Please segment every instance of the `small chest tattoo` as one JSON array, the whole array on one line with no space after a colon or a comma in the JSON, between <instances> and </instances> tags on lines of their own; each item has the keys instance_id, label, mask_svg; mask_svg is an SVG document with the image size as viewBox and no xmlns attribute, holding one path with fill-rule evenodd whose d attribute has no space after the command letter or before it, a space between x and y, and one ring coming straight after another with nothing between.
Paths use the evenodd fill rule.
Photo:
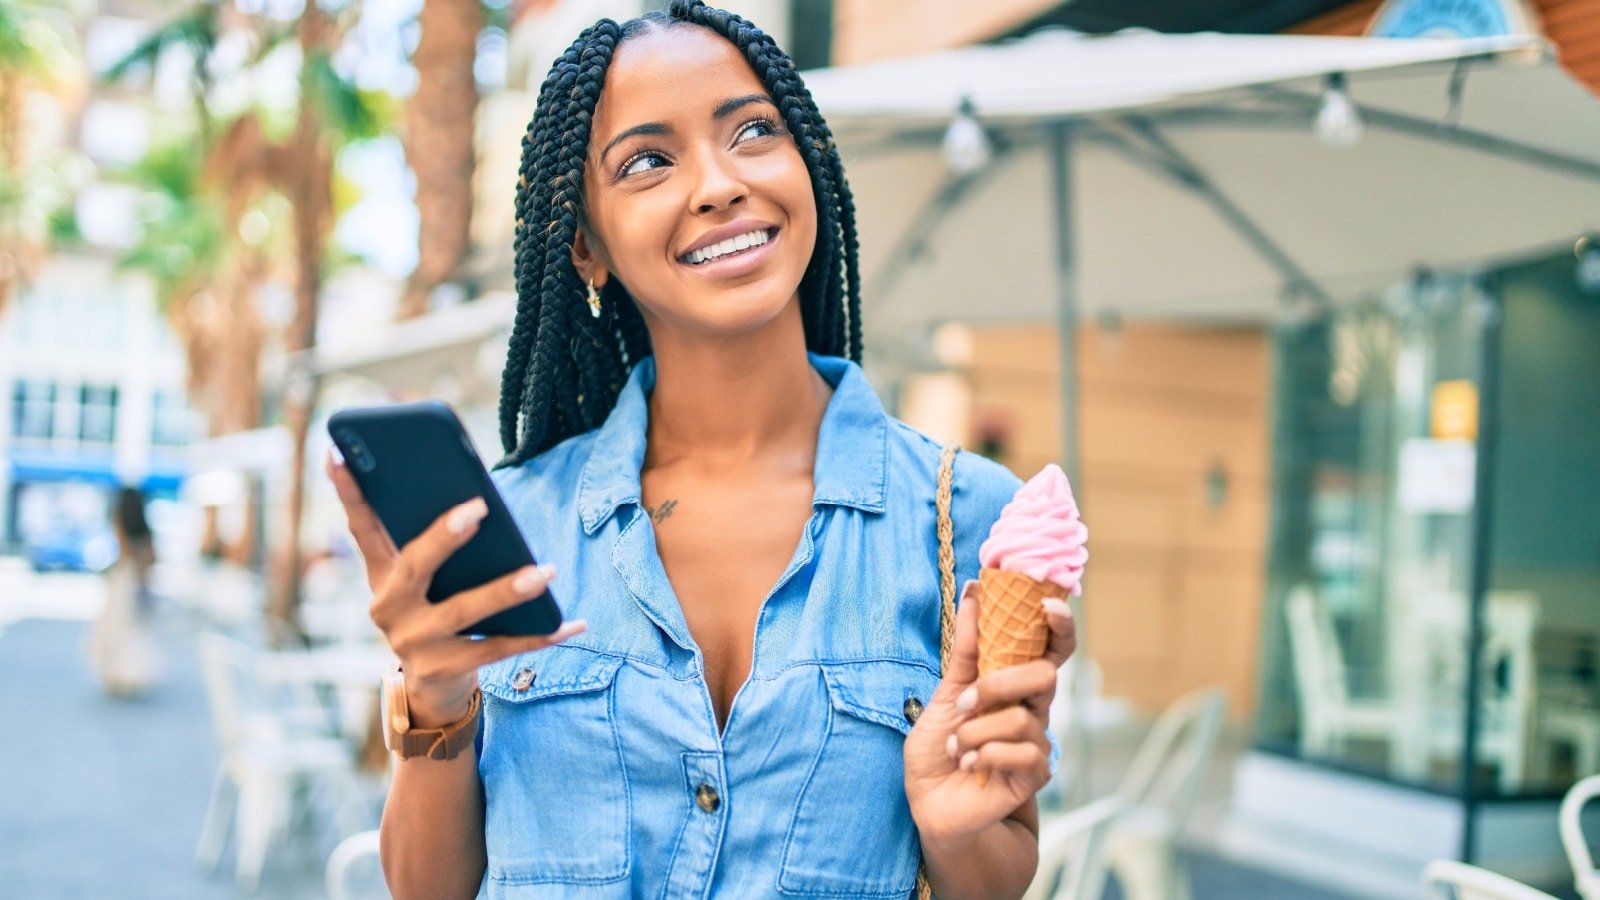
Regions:
<instances>
[{"instance_id":1,"label":"small chest tattoo","mask_svg":"<svg viewBox=\"0 0 1600 900\"><path fill-rule=\"evenodd\" d=\"M645 510L651 517L653 522L658 524L666 519L670 517L677 503L676 499L670 499L664 501L655 507L644 506Z\"/></svg>"}]
</instances>

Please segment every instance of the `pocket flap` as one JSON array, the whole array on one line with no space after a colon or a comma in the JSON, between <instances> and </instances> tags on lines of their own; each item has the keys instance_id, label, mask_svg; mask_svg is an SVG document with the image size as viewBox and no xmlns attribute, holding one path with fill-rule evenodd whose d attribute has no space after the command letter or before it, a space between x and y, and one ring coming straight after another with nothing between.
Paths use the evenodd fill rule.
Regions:
<instances>
[{"instance_id":1,"label":"pocket flap","mask_svg":"<svg viewBox=\"0 0 1600 900\"><path fill-rule=\"evenodd\" d=\"M939 680L938 674L923 665L892 660L874 660L845 663L826 663L821 666L832 705L836 710L907 733L911 730L916 714L929 703Z\"/></svg>"},{"instance_id":2,"label":"pocket flap","mask_svg":"<svg viewBox=\"0 0 1600 900\"><path fill-rule=\"evenodd\" d=\"M484 693L506 702L521 703L552 696L584 693L608 688L623 663L623 658L567 644L562 644L508 658L479 669L479 684Z\"/></svg>"}]
</instances>

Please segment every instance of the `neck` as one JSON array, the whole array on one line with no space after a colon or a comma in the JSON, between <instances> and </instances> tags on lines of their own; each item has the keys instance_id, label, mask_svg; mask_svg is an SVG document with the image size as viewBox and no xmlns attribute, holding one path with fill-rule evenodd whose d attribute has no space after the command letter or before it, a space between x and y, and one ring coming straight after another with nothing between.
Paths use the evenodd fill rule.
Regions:
<instances>
[{"instance_id":1,"label":"neck","mask_svg":"<svg viewBox=\"0 0 1600 900\"><path fill-rule=\"evenodd\" d=\"M794 302L774 323L737 338L666 335L654 347L656 382L650 397L646 469L691 459L695 468L713 469L802 452L809 459L814 452L818 430L833 388L809 364L799 306Z\"/></svg>"}]
</instances>

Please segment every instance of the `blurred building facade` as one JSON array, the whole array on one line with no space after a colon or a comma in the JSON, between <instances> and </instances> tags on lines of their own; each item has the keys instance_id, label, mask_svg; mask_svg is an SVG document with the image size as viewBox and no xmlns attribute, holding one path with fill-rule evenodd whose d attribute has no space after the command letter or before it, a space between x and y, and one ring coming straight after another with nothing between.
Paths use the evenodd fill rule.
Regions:
<instances>
[{"instance_id":1,"label":"blurred building facade","mask_svg":"<svg viewBox=\"0 0 1600 900\"><path fill-rule=\"evenodd\" d=\"M104 89L74 62L59 62L46 86L27 95L21 130L28 155L49 165L36 175L64 204L53 225L58 245L41 268L0 313L0 553L27 553L37 565L97 568L104 565L110 494L121 485L139 486L158 500L175 498L185 472L184 449L200 427L186 399L184 356L147 279L120 269L117 258L137 239L139 192L105 172L135 161L146 151L153 129L148 102L126 91ZM98 72L135 42L143 27L136 18L157 16L159 5L127 0L99 5L91 16L68 4L29 10L60 34L69 60L81 53L88 69Z\"/></svg>"},{"instance_id":2,"label":"blurred building facade","mask_svg":"<svg viewBox=\"0 0 1600 900\"><path fill-rule=\"evenodd\" d=\"M81 253L54 256L28 289L16 296L0 331L0 409L5 427L0 434L0 490L5 514L0 519L0 551L45 553L40 562L69 566L80 565L84 539L105 531L111 491L122 484L138 485L155 496L174 496L184 474L183 452L196 425L185 401L183 355L144 282L118 273L109 255Z\"/></svg>"}]
</instances>

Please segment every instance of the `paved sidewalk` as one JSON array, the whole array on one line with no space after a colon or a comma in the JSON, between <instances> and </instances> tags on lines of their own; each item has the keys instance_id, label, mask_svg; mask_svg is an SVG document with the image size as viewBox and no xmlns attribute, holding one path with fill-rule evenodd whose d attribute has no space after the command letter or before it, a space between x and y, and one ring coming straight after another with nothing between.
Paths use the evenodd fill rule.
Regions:
<instances>
[{"instance_id":1,"label":"paved sidewalk","mask_svg":"<svg viewBox=\"0 0 1600 900\"><path fill-rule=\"evenodd\" d=\"M190 636L166 622L160 632L169 667L164 685L143 700L115 701L101 693L83 657L86 622L32 619L13 623L0 632L0 719L10 732L0 742L0 896L22 900L144 900L194 900L240 896L231 880L231 854L224 854L222 872L210 877L197 869L193 855L218 758ZM305 859L279 848L270 858L258 899L322 897L321 872L328 847Z\"/></svg>"}]
</instances>

